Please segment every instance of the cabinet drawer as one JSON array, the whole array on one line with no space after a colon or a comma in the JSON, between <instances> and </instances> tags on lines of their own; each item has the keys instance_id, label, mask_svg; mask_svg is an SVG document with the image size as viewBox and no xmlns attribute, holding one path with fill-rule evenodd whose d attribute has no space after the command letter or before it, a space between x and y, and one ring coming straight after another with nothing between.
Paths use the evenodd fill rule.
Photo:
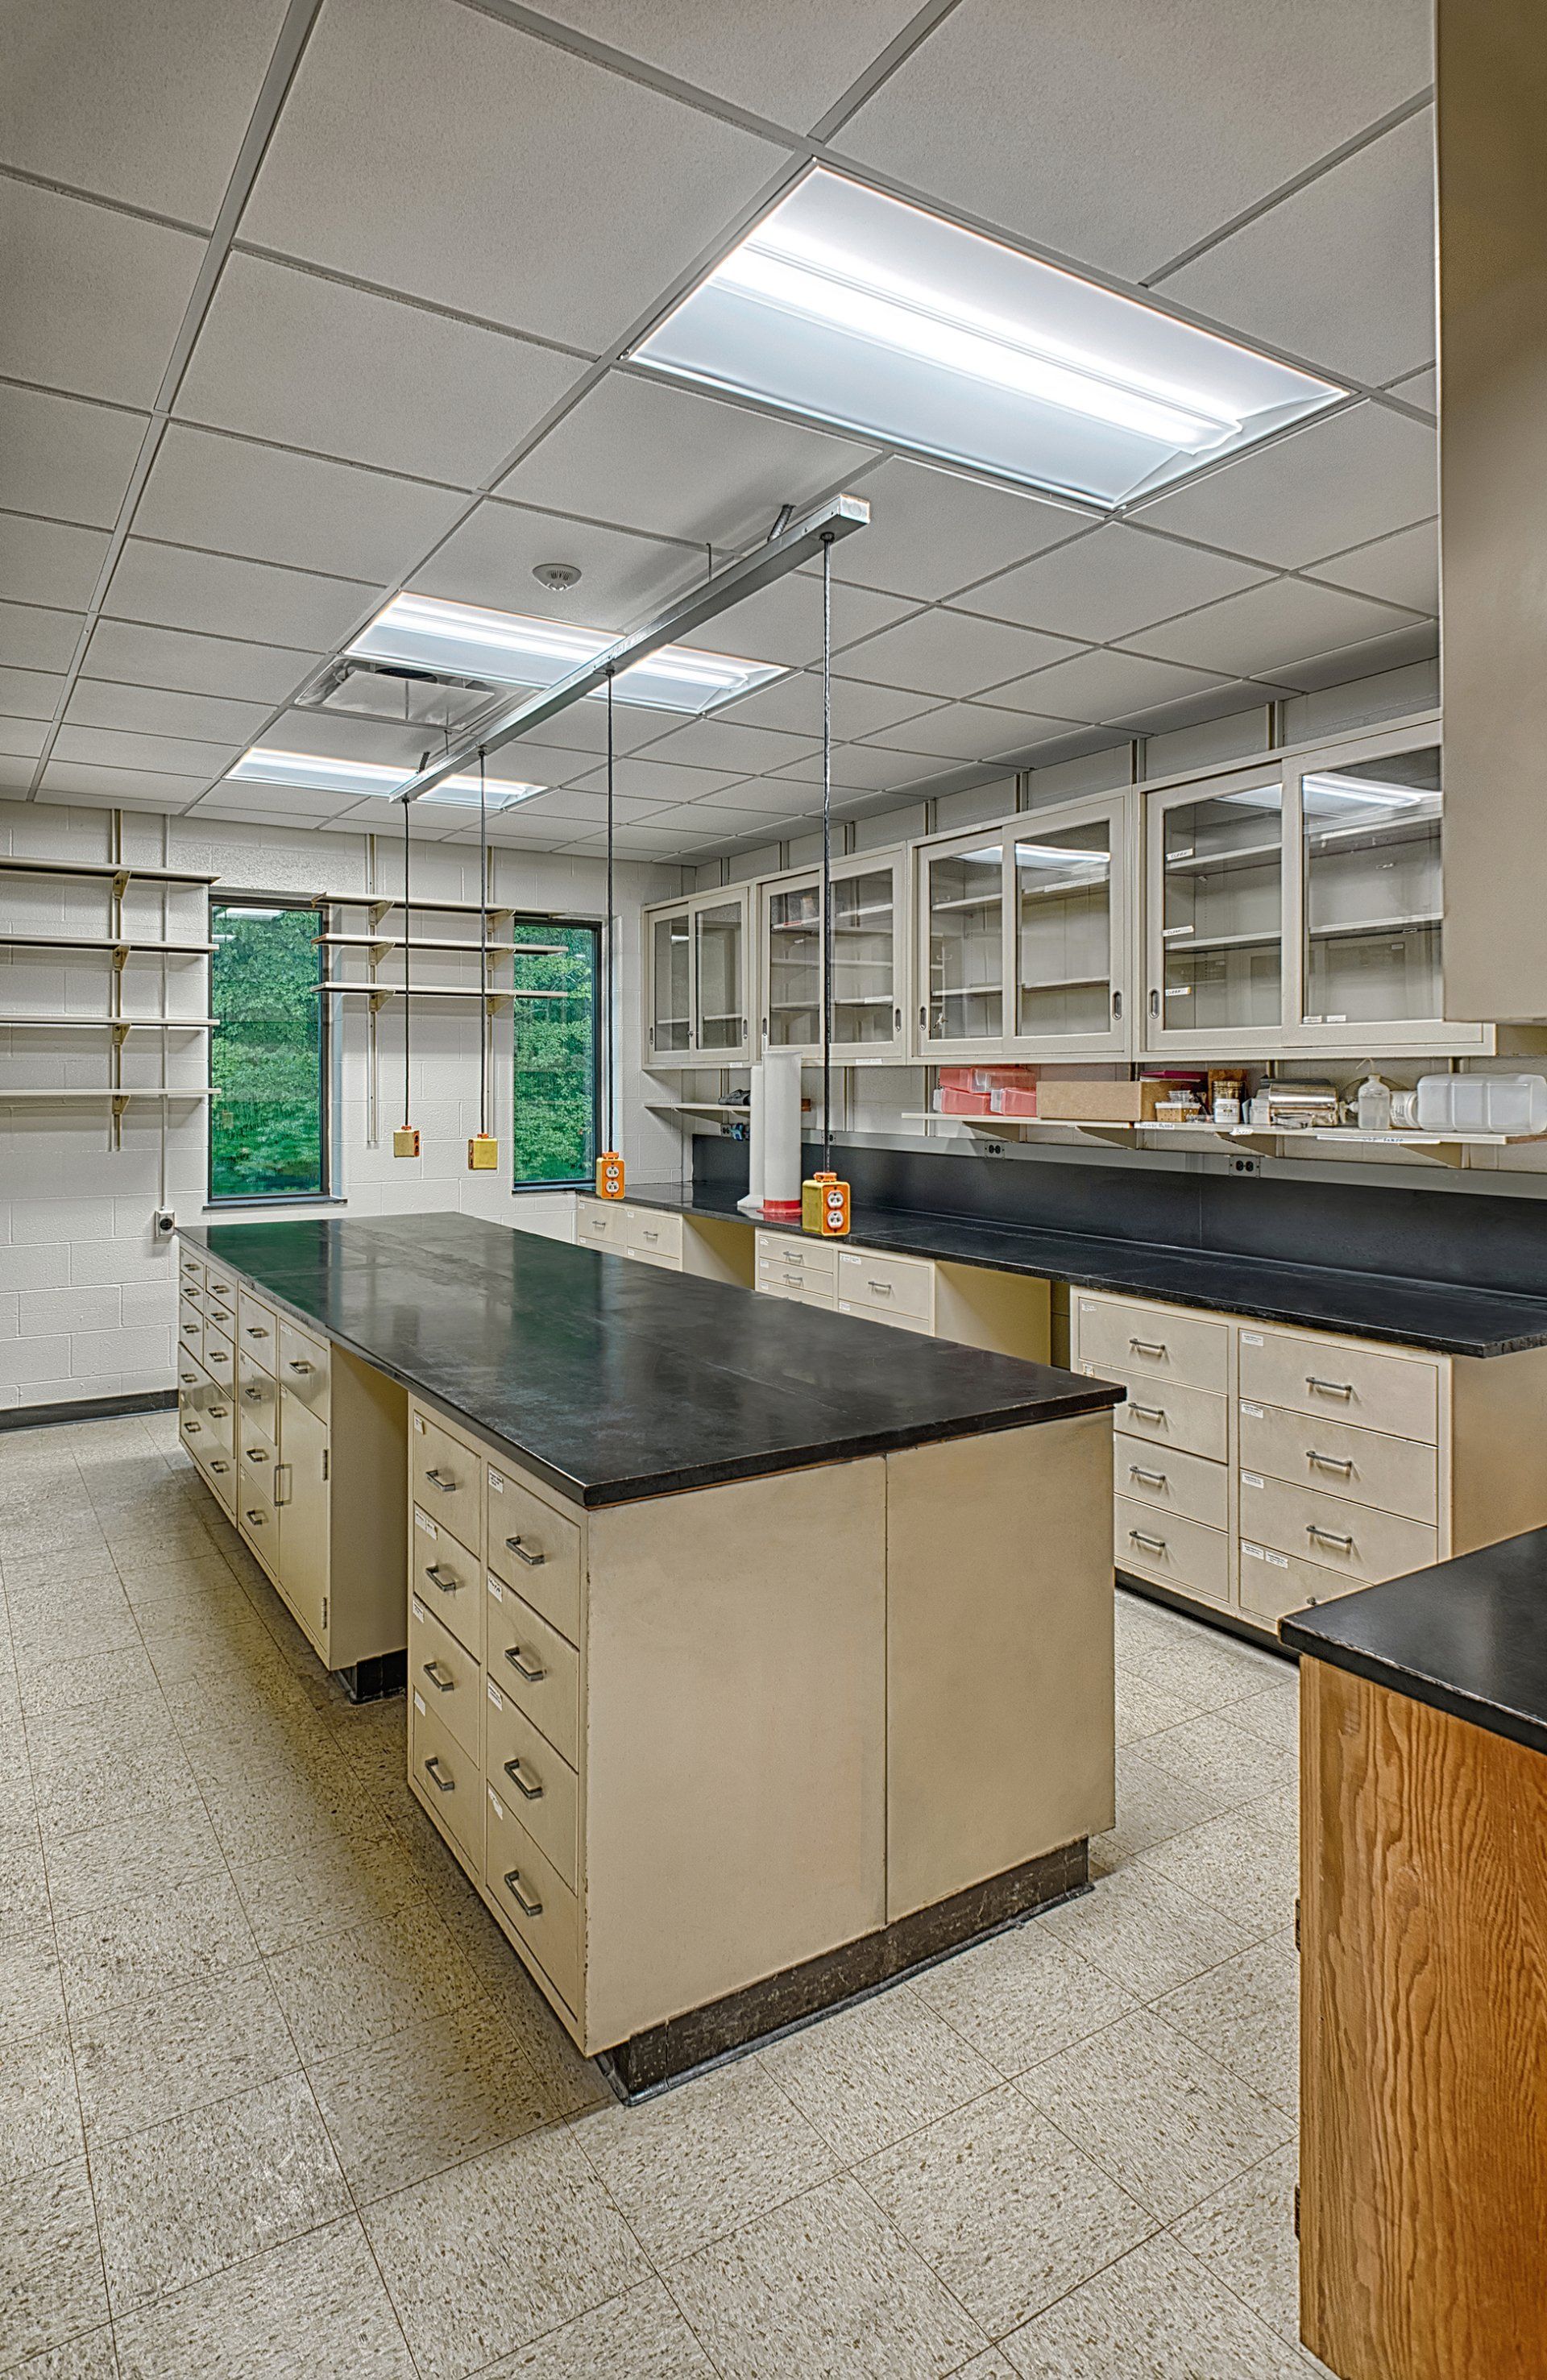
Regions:
<instances>
[{"instance_id":1,"label":"cabinet drawer","mask_svg":"<svg viewBox=\"0 0 1547 2380\"><path fill-rule=\"evenodd\" d=\"M1239 1404L1238 1451L1241 1466L1279 1480L1316 1487L1344 1499L1432 1525L1437 1520L1437 1453L1434 1447L1419 1439L1389 1436L1329 1418L1243 1401Z\"/></svg>"},{"instance_id":2,"label":"cabinet drawer","mask_svg":"<svg viewBox=\"0 0 1547 2380\"><path fill-rule=\"evenodd\" d=\"M1273 1626L1285 1614L1358 1590L1363 1582L1243 1538L1240 1543L1239 1594L1240 1609L1245 1615Z\"/></svg>"},{"instance_id":3,"label":"cabinet drawer","mask_svg":"<svg viewBox=\"0 0 1547 2380\"><path fill-rule=\"evenodd\" d=\"M836 1307L836 1293L833 1284L822 1282L821 1279L804 1280L799 1276L774 1275L771 1277L761 1272L756 1286L760 1293L782 1298L831 1311Z\"/></svg>"},{"instance_id":4,"label":"cabinet drawer","mask_svg":"<svg viewBox=\"0 0 1547 2380\"><path fill-rule=\"evenodd\" d=\"M234 1311L237 1303L238 1289L238 1276L227 1267L212 1258L207 1260L204 1269L204 1285L209 1297Z\"/></svg>"},{"instance_id":5,"label":"cabinet drawer","mask_svg":"<svg viewBox=\"0 0 1547 2380\"><path fill-rule=\"evenodd\" d=\"M512 1588L491 1573L486 1573L486 1668L489 1674L574 1768L579 1767L579 1665L578 1651Z\"/></svg>"},{"instance_id":6,"label":"cabinet drawer","mask_svg":"<svg viewBox=\"0 0 1547 2380\"><path fill-rule=\"evenodd\" d=\"M196 1297L203 1290L205 1280L205 1266L202 1259L188 1252L181 1252L179 1258L179 1283L182 1293Z\"/></svg>"},{"instance_id":7,"label":"cabinet drawer","mask_svg":"<svg viewBox=\"0 0 1547 2380\"><path fill-rule=\"evenodd\" d=\"M219 1383L211 1382L203 1399L203 1415L206 1424L205 1443L207 1450L228 1455L237 1452L240 1435L231 1392Z\"/></svg>"},{"instance_id":8,"label":"cabinet drawer","mask_svg":"<svg viewBox=\"0 0 1547 2380\"><path fill-rule=\"evenodd\" d=\"M1224 1395L1228 1390L1229 1326L1170 1309L1134 1302L1094 1299L1080 1294L1076 1303L1078 1362L1094 1365L1102 1377L1116 1369L1144 1380L1167 1380Z\"/></svg>"},{"instance_id":9,"label":"cabinet drawer","mask_svg":"<svg viewBox=\"0 0 1547 2380\"><path fill-rule=\"evenodd\" d=\"M1165 1381L1159 1381L1084 1361L1079 1368L1088 1375L1103 1377L1127 1389L1128 1402L1115 1409L1114 1421L1122 1432L1157 1445L1220 1462L1227 1460L1228 1401L1223 1396Z\"/></svg>"},{"instance_id":10,"label":"cabinet drawer","mask_svg":"<svg viewBox=\"0 0 1547 2380\"><path fill-rule=\"evenodd\" d=\"M277 1378L298 1401L321 1420L330 1419L330 1352L327 1343L305 1334L283 1319L279 1324Z\"/></svg>"},{"instance_id":11,"label":"cabinet drawer","mask_svg":"<svg viewBox=\"0 0 1547 2380\"><path fill-rule=\"evenodd\" d=\"M684 1238L683 1219L681 1215L626 1207L626 1246L629 1255L680 1259L683 1253Z\"/></svg>"},{"instance_id":12,"label":"cabinet drawer","mask_svg":"<svg viewBox=\"0 0 1547 2380\"><path fill-rule=\"evenodd\" d=\"M579 1524L554 1510L509 1473L491 1463L487 1468L487 1565L574 1645L579 1640L581 1534Z\"/></svg>"},{"instance_id":13,"label":"cabinet drawer","mask_svg":"<svg viewBox=\"0 0 1547 2380\"><path fill-rule=\"evenodd\" d=\"M835 1287L839 1250L834 1244L815 1239L797 1238L793 1235L760 1231L755 1233L756 1258L760 1276L765 1266L779 1277L791 1271Z\"/></svg>"},{"instance_id":14,"label":"cabinet drawer","mask_svg":"<svg viewBox=\"0 0 1547 2380\"><path fill-rule=\"evenodd\" d=\"M1345 1574L1360 1583L1374 1583L1433 1564L1437 1559L1437 1533L1435 1527L1243 1469L1240 1479L1239 1526L1242 1537Z\"/></svg>"},{"instance_id":15,"label":"cabinet drawer","mask_svg":"<svg viewBox=\"0 0 1547 2380\"><path fill-rule=\"evenodd\" d=\"M859 1312L907 1315L928 1328L933 1325L933 1268L930 1263L909 1258L876 1255L847 1248L839 1253L837 1274L838 1297L842 1306Z\"/></svg>"},{"instance_id":16,"label":"cabinet drawer","mask_svg":"<svg viewBox=\"0 0 1547 2380\"><path fill-rule=\"evenodd\" d=\"M257 1495L272 1508L275 1500L276 1459L274 1446L258 1431L243 1426L236 1434L235 1450L238 1462L243 1493ZM216 1402L225 1402L216 1390Z\"/></svg>"},{"instance_id":17,"label":"cabinet drawer","mask_svg":"<svg viewBox=\"0 0 1547 2380\"><path fill-rule=\"evenodd\" d=\"M435 1822L453 1841L476 1874L481 1871L482 1782L478 1756L469 1755L429 1705L429 1697L409 1670L408 1770Z\"/></svg>"},{"instance_id":18,"label":"cabinet drawer","mask_svg":"<svg viewBox=\"0 0 1547 2380\"><path fill-rule=\"evenodd\" d=\"M201 1306L185 1297L179 1300L177 1327L179 1349L201 1362L203 1354L204 1318Z\"/></svg>"},{"instance_id":19,"label":"cabinet drawer","mask_svg":"<svg viewBox=\"0 0 1547 2380\"><path fill-rule=\"evenodd\" d=\"M483 1647L483 1595L478 1560L444 1527L415 1506L410 1551L410 1585L475 1659L481 1661Z\"/></svg>"},{"instance_id":20,"label":"cabinet drawer","mask_svg":"<svg viewBox=\"0 0 1547 2380\"><path fill-rule=\"evenodd\" d=\"M933 1335L929 1319L887 1310L876 1304L859 1305L847 1303L840 1299L836 1308L840 1313L919 1335ZM826 1303L813 1298L801 1301L809 1304Z\"/></svg>"},{"instance_id":21,"label":"cabinet drawer","mask_svg":"<svg viewBox=\"0 0 1547 2380\"><path fill-rule=\"evenodd\" d=\"M621 1205L579 1198L576 1208L576 1238L578 1243L623 1253L627 1245L625 1211Z\"/></svg>"},{"instance_id":22,"label":"cabinet drawer","mask_svg":"<svg viewBox=\"0 0 1547 2380\"><path fill-rule=\"evenodd\" d=\"M222 1300L206 1292L203 1300L206 1333L213 1329L234 1342L237 1326L235 1301Z\"/></svg>"},{"instance_id":23,"label":"cabinet drawer","mask_svg":"<svg viewBox=\"0 0 1547 2380\"><path fill-rule=\"evenodd\" d=\"M236 1358L236 1404L244 1428L259 1429L273 1443L276 1443L277 1432L278 1390L274 1377L238 1342Z\"/></svg>"},{"instance_id":24,"label":"cabinet drawer","mask_svg":"<svg viewBox=\"0 0 1547 2380\"><path fill-rule=\"evenodd\" d=\"M203 1344L203 1363L212 1379L231 1396L236 1394L236 1371L234 1345L231 1340L206 1322Z\"/></svg>"},{"instance_id":25,"label":"cabinet drawer","mask_svg":"<svg viewBox=\"0 0 1547 2380\"><path fill-rule=\"evenodd\" d=\"M506 1797L491 1783L486 1788L485 1884L504 1919L572 2012L579 2014L580 1997L580 1927L579 1901L511 1810Z\"/></svg>"},{"instance_id":26,"label":"cabinet drawer","mask_svg":"<svg viewBox=\"0 0 1547 2380\"><path fill-rule=\"evenodd\" d=\"M408 1597L408 1674L410 1686L420 1695L458 1745L477 1762L479 1756L482 1673L479 1663L412 1592Z\"/></svg>"},{"instance_id":27,"label":"cabinet drawer","mask_svg":"<svg viewBox=\"0 0 1547 2380\"><path fill-rule=\"evenodd\" d=\"M684 1270L684 1264L681 1257L669 1254L659 1254L634 1249L630 1249L626 1252L631 1261L660 1269L668 1269L679 1274Z\"/></svg>"},{"instance_id":28,"label":"cabinet drawer","mask_svg":"<svg viewBox=\"0 0 1547 2380\"><path fill-rule=\"evenodd\" d=\"M277 1579L279 1559L277 1517L273 1500L272 1464L251 1466L244 1452L238 1452L237 1462L236 1511L240 1530L267 1571Z\"/></svg>"},{"instance_id":29,"label":"cabinet drawer","mask_svg":"<svg viewBox=\"0 0 1547 2380\"><path fill-rule=\"evenodd\" d=\"M484 1775L499 1797L520 1815L520 1820L567 1886L575 1890L578 1881L578 1780L574 1771L492 1678L485 1684Z\"/></svg>"},{"instance_id":30,"label":"cabinet drawer","mask_svg":"<svg viewBox=\"0 0 1547 2380\"><path fill-rule=\"evenodd\" d=\"M1223 1605L1229 1597L1228 1537L1224 1532L1119 1496L1115 1504L1115 1551L1118 1567L1145 1573L1183 1591Z\"/></svg>"},{"instance_id":31,"label":"cabinet drawer","mask_svg":"<svg viewBox=\"0 0 1547 2380\"><path fill-rule=\"evenodd\" d=\"M1228 1471L1224 1464L1120 1434L1114 1440L1115 1486L1126 1497L1221 1530L1228 1526Z\"/></svg>"},{"instance_id":32,"label":"cabinet drawer","mask_svg":"<svg viewBox=\"0 0 1547 2380\"><path fill-rule=\"evenodd\" d=\"M243 1289L238 1294L237 1339L241 1351L265 1370L274 1374L278 1361L279 1324L274 1309Z\"/></svg>"},{"instance_id":33,"label":"cabinet drawer","mask_svg":"<svg viewBox=\"0 0 1547 2380\"><path fill-rule=\"evenodd\" d=\"M481 1501L481 1459L469 1447L424 1414L416 1410L411 1415L408 1446L412 1500L439 1523L444 1522L460 1542L481 1556L482 1548Z\"/></svg>"},{"instance_id":34,"label":"cabinet drawer","mask_svg":"<svg viewBox=\"0 0 1547 2380\"><path fill-rule=\"evenodd\" d=\"M196 1455L200 1469L228 1517L235 1519L238 1485L238 1468L235 1456L228 1452L213 1452L206 1447L204 1451Z\"/></svg>"},{"instance_id":35,"label":"cabinet drawer","mask_svg":"<svg viewBox=\"0 0 1547 2380\"><path fill-rule=\"evenodd\" d=\"M1243 1330L1239 1333L1239 1393L1243 1399L1356 1423L1370 1429L1435 1443L1438 1436L1438 1368L1435 1361L1376 1354L1341 1341Z\"/></svg>"}]
</instances>

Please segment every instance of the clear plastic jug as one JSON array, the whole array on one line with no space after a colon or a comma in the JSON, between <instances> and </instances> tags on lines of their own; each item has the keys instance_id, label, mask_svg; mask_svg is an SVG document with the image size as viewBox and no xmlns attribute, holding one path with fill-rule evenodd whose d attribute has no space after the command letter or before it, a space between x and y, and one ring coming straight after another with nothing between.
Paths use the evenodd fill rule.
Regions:
<instances>
[{"instance_id":1,"label":"clear plastic jug","mask_svg":"<svg viewBox=\"0 0 1547 2380\"><path fill-rule=\"evenodd\" d=\"M1491 1134L1534 1135L1547 1133L1547 1078L1540 1075L1495 1075L1480 1074L1434 1074L1419 1078L1416 1098L1417 1128L1425 1133Z\"/></svg>"}]
</instances>

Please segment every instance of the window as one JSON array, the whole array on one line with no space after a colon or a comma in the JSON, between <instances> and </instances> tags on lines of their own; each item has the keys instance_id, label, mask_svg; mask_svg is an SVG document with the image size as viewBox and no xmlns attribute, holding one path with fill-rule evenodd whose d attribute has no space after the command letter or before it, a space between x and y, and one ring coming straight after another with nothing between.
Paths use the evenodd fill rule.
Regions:
<instances>
[{"instance_id":1,"label":"window","mask_svg":"<svg viewBox=\"0 0 1547 2380\"><path fill-rule=\"evenodd\" d=\"M518 917L514 921L514 941L556 946L551 955L517 956L514 978L518 990L554 991L562 996L552 1000L515 1002L514 1187L574 1184L591 1181L598 1147L601 1028L599 998L601 932L598 926Z\"/></svg>"},{"instance_id":2,"label":"window","mask_svg":"<svg viewBox=\"0 0 1547 2380\"><path fill-rule=\"evenodd\" d=\"M217 1094L211 1111L209 1196L212 1204L250 1200L317 1197L327 1193L324 1019L318 983L317 912L311 906L225 901L212 903L211 1014L219 1021L212 1036L212 1082Z\"/></svg>"}]
</instances>

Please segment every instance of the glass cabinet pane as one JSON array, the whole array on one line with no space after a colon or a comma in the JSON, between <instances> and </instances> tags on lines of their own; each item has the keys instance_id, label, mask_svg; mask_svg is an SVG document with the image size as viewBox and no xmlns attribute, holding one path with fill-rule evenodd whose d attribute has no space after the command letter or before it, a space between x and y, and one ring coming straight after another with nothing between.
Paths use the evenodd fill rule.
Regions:
<instances>
[{"instance_id":1,"label":"glass cabinet pane","mask_svg":"<svg viewBox=\"0 0 1547 2380\"><path fill-rule=\"evenodd\" d=\"M1111 1027L1112 980L1111 846L1109 821L1097 820L1016 841L1017 1036L1023 1038L1102 1033Z\"/></svg>"},{"instance_id":2,"label":"glass cabinet pane","mask_svg":"<svg viewBox=\"0 0 1547 2380\"><path fill-rule=\"evenodd\" d=\"M996 844L966 852L931 857L928 866L928 1006L930 1037L936 1040L974 1040L1001 1036L1003 1029L1003 849Z\"/></svg>"},{"instance_id":3,"label":"glass cabinet pane","mask_svg":"<svg viewBox=\"0 0 1547 2380\"><path fill-rule=\"evenodd\" d=\"M746 1038L742 991L742 908L738 900L700 909L696 915L699 1047L707 1050L738 1049Z\"/></svg>"},{"instance_id":4,"label":"glass cabinet pane","mask_svg":"<svg viewBox=\"0 0 1547 2380\"><path fill-rule=\"evenodd\" d=\"M1162 870L1163 1022L1173 1032L1278 1026L1281 1020L1282 914L1282 791L1276 783L1177 805L1163 810Z\"/></svg>"},{"instance_id":5,"label":"glass cabinet pane","mask_svg":"<svg viewBox=\"0 0 1547 2380\"><path fill-rule=\"evenodd\" d=\"M689 919L685 912L654 919L652 976L654 1009L652 1047L657 1053L686 1051L689 1045Z\"/></svg>"},{"instance_id":6,"label":"glass cabinet pane","mask_svg":"<svg viewBox=\"0 0 1547 2380\"><path fill-rule=\"evenodd\" d=\"M1305 774L1301 781L1302 851L1306 931L1305 1022L1331 1025L1442 1017L1442 836L1441 755L1433 747Z\"/></svg>"},{"instance_id":7,"label":"glass cabinet pane","mask_svg":"<svg viewBox=\"0 0 1547 2380\"><path fill-rule=\"evenodd\" d=\"M835 876L833 885L833 922L834 1009L832 1037L834 1047L855 1048L893 1043L895 1033L894 1008L895 1003L894 873L891 865L856 874Z\"/></svg>"},{"instance_id":8,"label":"glass cabinet pane","mask_svg":"<svg viewBox=\"0 0 1547 2380\"><path fill-rule=\"evenodd\" d=\"M768 999L767 1040L773 1048L808 1048L819 1041L821 1030L822 958L819 886L773 892L768 895Z\"/></svg>"}]
</instances>

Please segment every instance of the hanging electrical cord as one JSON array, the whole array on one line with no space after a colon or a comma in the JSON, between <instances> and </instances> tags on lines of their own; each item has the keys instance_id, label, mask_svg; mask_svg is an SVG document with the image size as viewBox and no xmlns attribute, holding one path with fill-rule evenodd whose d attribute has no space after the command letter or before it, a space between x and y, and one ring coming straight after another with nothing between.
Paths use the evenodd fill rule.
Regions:
<instances>
[{"instance_id":1,"label":"hanging electrical cord","mask_svg":"<svg viewBox=\"0 0 1547 2380\"><path fill-rule=\"evenodd\" d=\"M609 668L606 680L606 925L603 971L603 1028L602 1038L604 1076L604 1128L606 1147L609 1151L615 1150L615 1087L611 1026L612 984L615 925L615 778L614 672Z\"/></svg>"},{"instance_id":2,"label":"hanging electrical cord","mask_svg":"<svg viewBox=\"0 0 1547 2380\"><path fill-rule=\"evenodd\" d=\"M488 983L488 956L489 886L485 767L484 748L479 748L480 870L480 1138L488 1135L487 1101L488 1073L487 1046L489 1014Z\"/></svg>"},{"instance_id":3,"label":"hanging electrical cord","mask_svg":"<svg viewBox=\"0 0 1547 2380\"><path fill-rule=\"evenodd\" d=\"M410 982L412 929L410 905L409 805L405 798L403 805L405 848L404 869L403 951L404 971L404 1093L403 1129L410 1132L410 1026L411 1013Z\"/></svg>"},{"instance_id":4,"label":"hanging electrical cord","mask_svg":"<svg viewBox=\"0 0 1547 2380\"><path fill-rule=\"evenodd\" d=\"M832 537L828 535L822 540L822 1168L826 1173L832 1171L831 1079L831 1046L834 980L832 908L832 835L831 576Z\"/></svg>"}]
</instances>

